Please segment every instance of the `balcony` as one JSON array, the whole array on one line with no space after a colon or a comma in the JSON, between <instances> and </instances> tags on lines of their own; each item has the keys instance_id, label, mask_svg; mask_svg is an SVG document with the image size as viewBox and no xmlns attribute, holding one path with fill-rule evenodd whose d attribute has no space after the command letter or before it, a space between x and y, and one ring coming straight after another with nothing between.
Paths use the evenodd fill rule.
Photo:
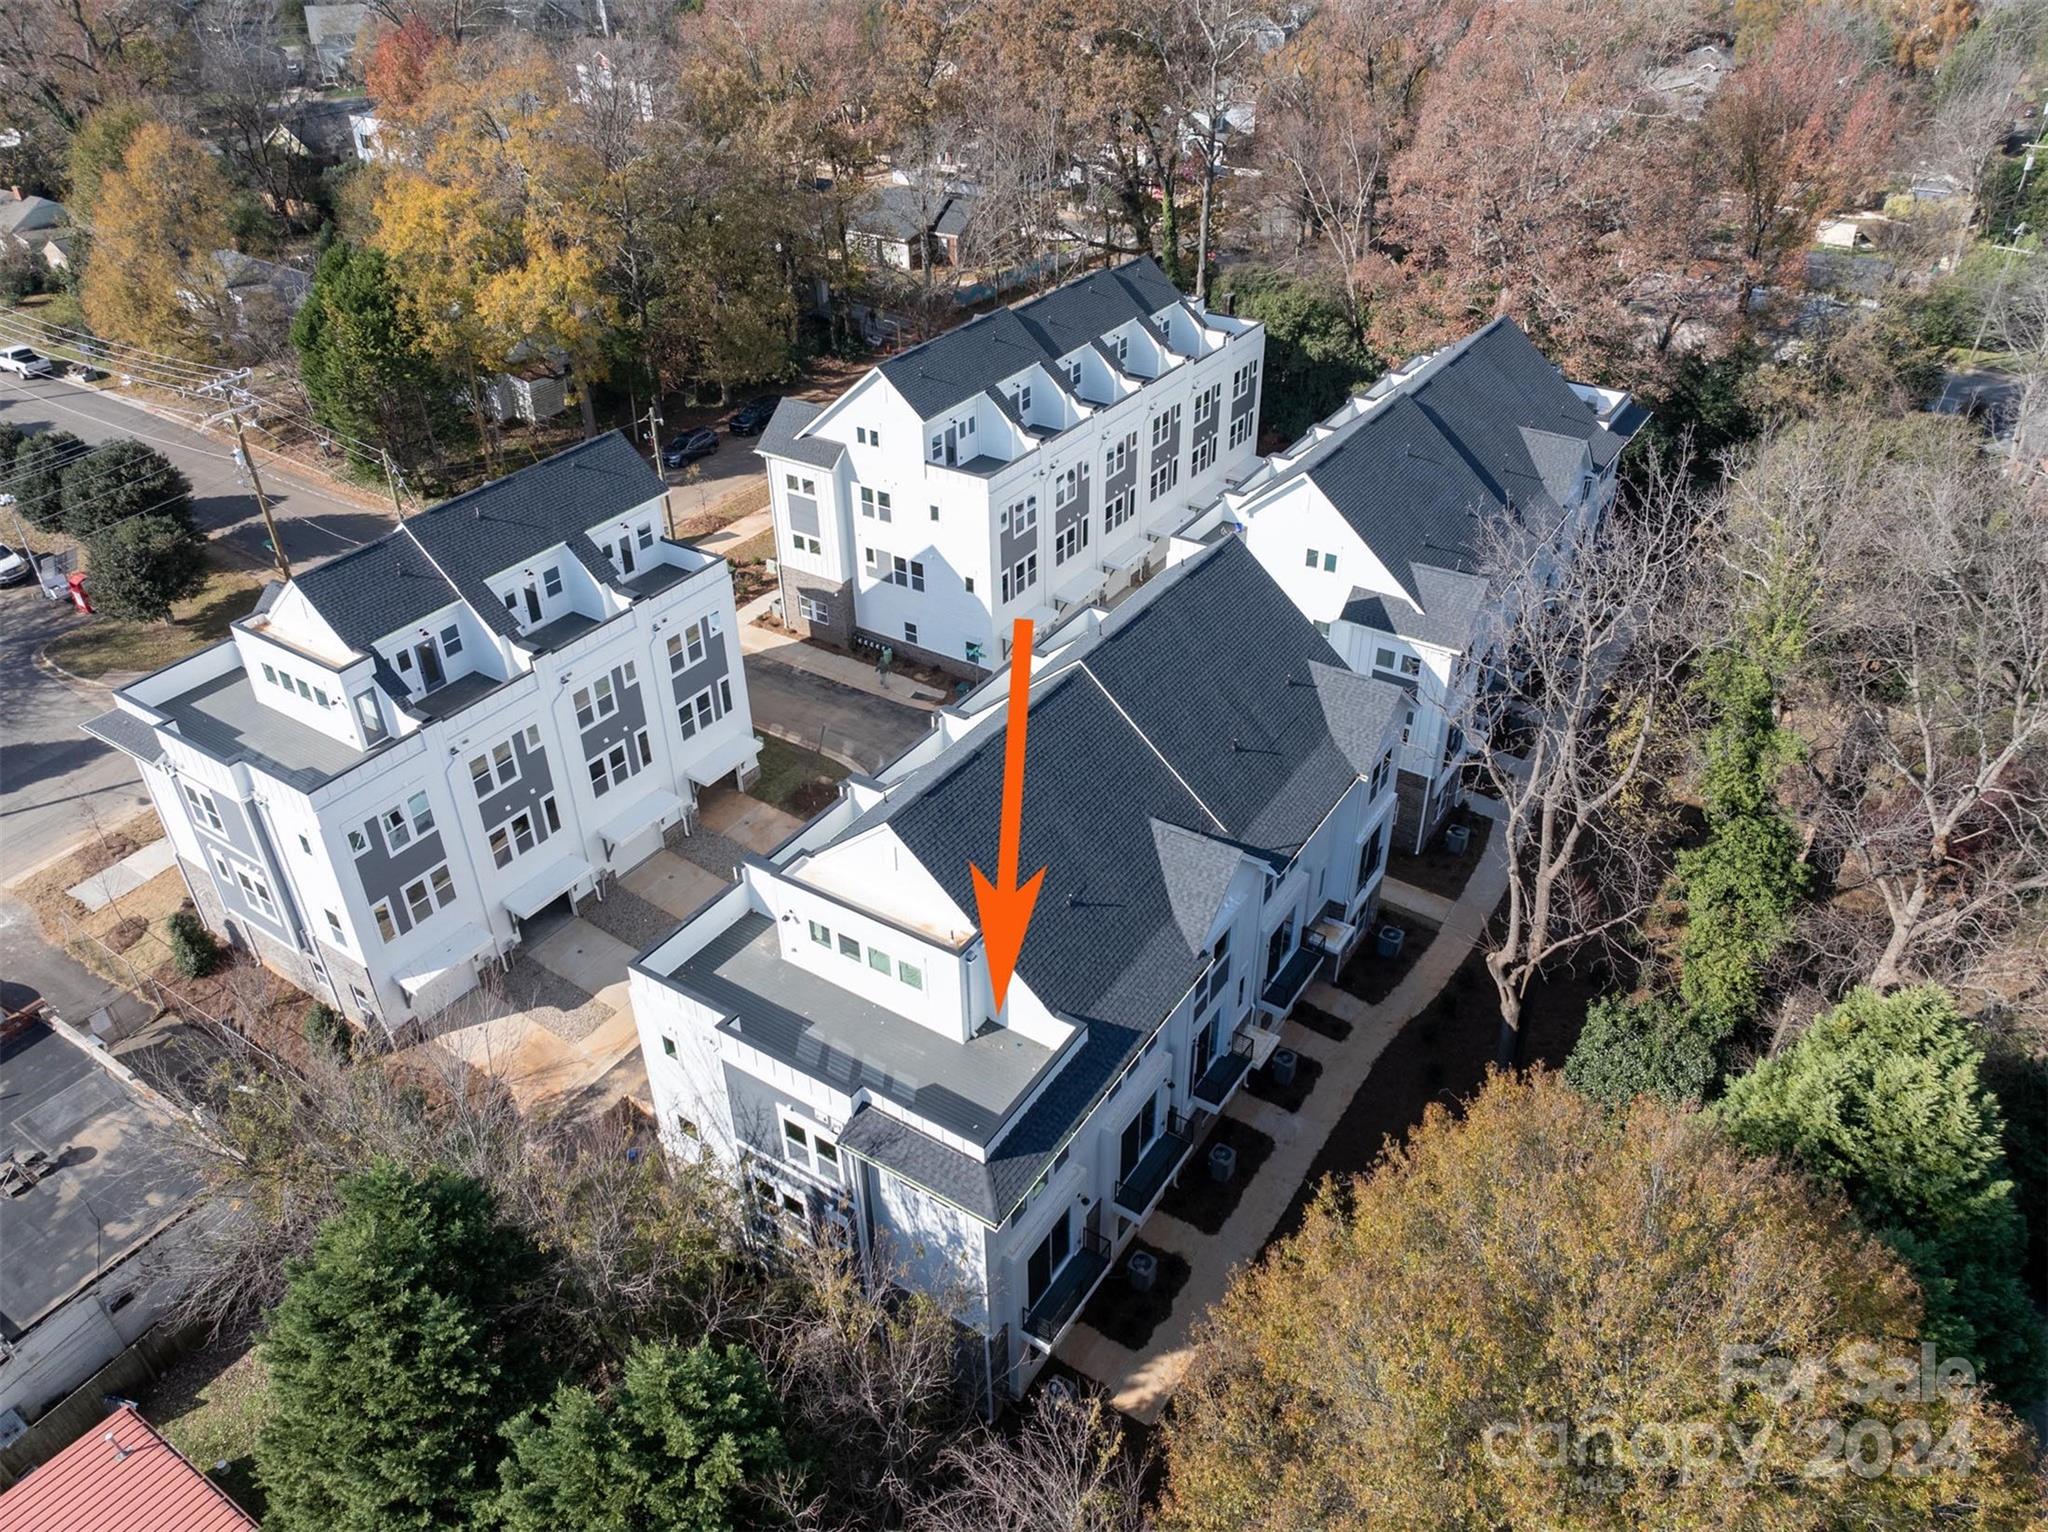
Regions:
<instances>
[{"instance_id":1,"label":"balcony","mask_svg":"<svg viewBox=\"0 0 2048 1532\"><path fill-rule=\"evenodd\" d=\"M1111 1258L1109 1244L1100 1234L1083 1228L1079 1244L1054 1276L1038 1303L1027 1311L1024 1323L1029 1334L1050 1347L1107 1271Z\"/></svg>"},{"instance_id":2,"label":"balcony","mask_svg":"<svg viewBox=\"0 0 2048 1532\"><path fill-rule=\"evenodd\" d=\"M1193 1140L1174 1130L1176 1123L1170 1122L1169 1128L1149 1145L1129 1174L1116 1185L1114 1200L1119 1209L1136 1219L1143 1219L1193 1147Z\"/></svg>"},{"instance_id":3,"label":"balcony","mask_svg":"<svg viewBox=\"0 0 2048 1532\"><path fill-rule=\"evenodd\" d=\"M1220 1109L1252 1065L1252 1044L1245 1032L1240 1029L1230 1049L1217 1057L1195 1083L1191 1093L1195 1099L1210 1107Z\"/></svg>"},{"instance_id":4,"label":"balcony","mask_svg":"<svg viewBox=\"0 0 2048 1532\"><path fill-rule=\"evenodd\" d=\"M1260 995L1260 1006L1277 1014L1284 1014L1290 1010L1315 975L1325 956L1324 952L1313 946L1305 944L1298 947L1270 978Z\"/></svg>"}]
</instances>

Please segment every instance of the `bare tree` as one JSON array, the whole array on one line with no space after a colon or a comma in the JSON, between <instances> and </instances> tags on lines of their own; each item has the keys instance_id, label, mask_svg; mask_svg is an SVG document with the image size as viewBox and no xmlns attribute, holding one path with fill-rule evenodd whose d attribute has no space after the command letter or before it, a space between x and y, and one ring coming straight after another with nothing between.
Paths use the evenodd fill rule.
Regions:
<instances>
[{"instance_id":1,"label":"bare tree","mask_svg":"<svg viewBox=\"0 0 2048 1532\"><path fill-rule=\"evenodd\" d=\"M1474 769L1480 786L1500 801L1509 869L1505 904L1485 958L1501 1007L1500 1059L1512 1062L1518 1047L1523 997L1538 973L1609 933L1634 925L1656 897L1667 868L1656 789L1680 736L1687 666L1698 643L1684 612L1696 550L1691 506L1674 473L1662 476L1574 549L1553 519L1536 525L1500 517L1483 524L1476 561L1488 580L1492 615L1476 648L1489 664L1457 721L1478 748Z\"/></svg>"},{"instance_id":2,"label":"bare tree","mask_svg":"<svg viewBox=\"0 0 2048 1532\"><path fill-rule=\"evenodd\" d=\"M1140 1464L1127 1452L1116 1414L1099 1398L1074 1401L1044 1389L1013 1432L981 1431L961 1439L945 1452L935 1479L940 1486L910 1517L911 1532L1137 1532L1144 1525Z\"/></svg>"}]
</instances>

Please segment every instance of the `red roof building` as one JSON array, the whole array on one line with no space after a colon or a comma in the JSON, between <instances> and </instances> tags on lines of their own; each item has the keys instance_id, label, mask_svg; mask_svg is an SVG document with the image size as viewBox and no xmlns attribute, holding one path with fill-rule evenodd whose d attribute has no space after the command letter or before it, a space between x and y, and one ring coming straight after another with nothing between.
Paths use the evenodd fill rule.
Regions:
<instances>
[{"instance_id":1,"label":"red roof building","mask_svg":"<svg viewBox=\"0 0 2048 1532\"><path fill-rule=\"evenodd\" d=\"M132 1405L123 1405L100 1424L0 1495L0 1532L250 1532L258 1526L150 1425Z\"/></svg>"}]
</instances>

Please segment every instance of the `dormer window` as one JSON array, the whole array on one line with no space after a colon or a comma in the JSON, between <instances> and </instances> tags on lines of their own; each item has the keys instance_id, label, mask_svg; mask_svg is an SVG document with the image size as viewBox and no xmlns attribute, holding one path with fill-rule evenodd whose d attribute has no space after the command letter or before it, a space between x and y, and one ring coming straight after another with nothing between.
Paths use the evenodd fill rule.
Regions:
<instances>
[{"instance_id":1,"label":"dormer window","mask_svg":"<svg viewBox=\"0 0 2048 1532\"><path fill-rule=\"evenodd\" d=\"M1128 336L1119 334L1115 342L1115 355L1120 368L1126 366L1128 359Z\"/></svg>"},{"instance_id":2,"label":"dormer window","mask_svg":"<svg viewBox=\"0 0 2048 1532\"><path fill-rule=\"evenodd\" d=\"M1080 390L1082 375L1082 366L1079 359L1069 361L1066 365L1066 372L1071 388L1076 392Z\"/></svg>"}]
</instances>

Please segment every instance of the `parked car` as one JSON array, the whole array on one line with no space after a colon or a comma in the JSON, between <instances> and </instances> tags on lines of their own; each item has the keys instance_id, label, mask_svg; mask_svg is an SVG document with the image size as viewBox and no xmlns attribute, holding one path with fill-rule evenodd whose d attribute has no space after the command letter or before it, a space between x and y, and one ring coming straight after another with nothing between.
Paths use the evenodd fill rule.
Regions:
<instances>
[{"instance_id":1,"label":"parked car","mask_svg":"<svg viewBox=\"0 0 2048 1532\"><path fill-rule=\"evenodd\" d=\"M0 348L0 371L10 372L25 378L49 376L53 370L51 362L27 345L14 345Z\"/></svg>"},{"instance_id":2,"label":"parked car","mask_svg":"<svg viewBox=\"0 0 2048 1532\"><path fill-rule=\"evenodd\" d=\"M781 401L781 395L763 395L747 402L731 418L728 428L733 436L753 436L761 433Z\"/></svg>"},{"instance_id":3,"label":"parked car","mask_svg":"<svg viewBox=\"0 0 2048 1532\"><path fill-rule=\"evenodd\" d=\"M0 587L10 587L24 583L34 577L34 567L32 561L20 550L0 544Z\"/></svg>"},{"instance_id":4,"label":"parked car","mask_svg":"<svg viewBox=\"0 0 2048 1532\"><path fill-rule=\"evenodd\" d=\"M663 467L674 471L718 451L719 439L714 430L707 428L697 428L682 433L663 447L662 459Z\"/></svg>"}]
</instances>

